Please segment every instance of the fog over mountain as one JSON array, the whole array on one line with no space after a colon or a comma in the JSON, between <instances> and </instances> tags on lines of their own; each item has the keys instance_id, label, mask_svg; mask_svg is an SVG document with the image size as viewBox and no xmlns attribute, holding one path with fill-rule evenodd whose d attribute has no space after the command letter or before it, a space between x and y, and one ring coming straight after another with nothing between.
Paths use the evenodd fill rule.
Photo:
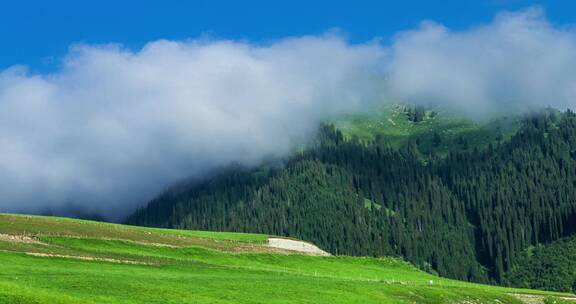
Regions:
<instances>
[{"instance_id":1,"label":"fog over mountain","mask_svg":"<svg viewBox=\"0 0 576 304\"><path fill-rule=\"evenodd\" d=\"M486 116L502 111L524 111L548 105L562 109L574 105L576 94L576 34L573 28L549 24L540 8L531 8L523 11L499 14L491 23L456 32L428 20L416 29L398 33L390 45L383 45L378 39L362 44L352 44L338 34L287 38L269 43L204 39L181 41L155 40L139 50L126 49L119 45L74 45L64 60L60 70L47 74L29 73L24 66L14 66L0 73L0 211L29 212L80 210L99 213L113 220L119 219L173 183L184 178L201 176L210 170L233 162L255 166L265 158L286 156L312 135L320 122L336 115L361 109L378 102L399 101L440 105L472 115Z\"/></svg>"},{"instance_id":2,"label":"fog over mountain","mask_svg":"<svg viewBox=\"0 0 576 304\"><path fill-rule=\"evenodd\" d=\"M544 13L538 6L523 11L502 13L495 17L492 23L461 32L455 32L436 23L424 21L418 29L400 33L388 51L390 89L400 98L418 103L432 103L460 110L472 115L490 115L504 110L511 111L524 111L550 105L562 109L572 106L576 103L576 51L576 31L571 27L560 27L552 25L545 18Z\"/></svg>"}]
</instances>

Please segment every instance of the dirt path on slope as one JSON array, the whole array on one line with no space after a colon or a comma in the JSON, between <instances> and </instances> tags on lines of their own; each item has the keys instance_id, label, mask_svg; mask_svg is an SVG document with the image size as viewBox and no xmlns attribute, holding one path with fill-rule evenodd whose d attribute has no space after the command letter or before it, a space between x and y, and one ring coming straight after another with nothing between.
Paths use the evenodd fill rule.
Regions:
<instances>
[{"instance_id":1,"label":"dirt path on slope","mask_svg":"<svg viewBox=\"0 0 576 304\"><path fill-rule=\"evenodd\" d=\"M323 256L330 256L330 254L322 250L316 246L312 244L306 242L288 239L278 238L268 238L268 247L298 252L303 253L310 255Z\"/></svg>"},{"instance_id":2,"label":"dirt path on slope","mask_svg":"<svg viewBox=\"0 0 576 304\"><path fill-rule=\"evenodd\" d=\"M124 264L143 265L155 265L153 264L144 262L128 260L123 260L108 258L104 258L89 256L74 256L70 255L52 254L47 253L29 252L25 252L26 255L34 256L38 257L59 258L75 259L79 260L94 261L100 261L107 262Z\"/></svg>"},{"instance_id":3,"label":"dirt path on slope","mask_svg":"<svg viewBox=\"0 0 576 304\"><path fill-rule=\"evenodd\" d=\"M4 234L0 233L0 241L4 241L20 243L31 244L37 244L46 245L46 244L34 238L28 236L22 235L16 235Z\"/></svg>"},{"instance_id":4,"label":"dirt path on slope","mask_svg":"<svg viewBox=\"0 0 576 304\"><path fill-rule=\"evenodd\" d=\"M546 296L541 295L525 294L519 294L513 293L515 294L510 294L522 302L528 304L541 304L545 303ZM566 297L554 296L553 298L561 300L574 301L572 302L576 303L576 297Z\"/></svg>"}]
</instances>

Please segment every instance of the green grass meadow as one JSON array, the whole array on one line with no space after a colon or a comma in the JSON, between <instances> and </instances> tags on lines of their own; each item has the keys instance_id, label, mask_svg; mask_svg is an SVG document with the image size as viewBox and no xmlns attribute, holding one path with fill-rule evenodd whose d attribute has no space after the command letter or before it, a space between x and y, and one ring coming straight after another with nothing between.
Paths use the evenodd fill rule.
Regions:
<instances>
[{"instance_id":1,"label":"green grass meadow","mask_svg":"<svg viewBox=\"0 0 576 304\"><path fill-rule=\"evenodd\" d=\"M370 111L345 115L331 121L347 138L355 138L362 141L372 141L379 137L393 148L399 148L410 142L416 143L421 151L425 153L433 152L444 155L451 151L481 149L492 143L496 144L509 138L519 129L520 122L518 117L500 117L489 120L471 120L465 116L441 109L427 110L422 121L414 122L409 119L406 110L408 106L401 104L388 104L374 108ZM436 133L441 140L435 144L432 139Z\"/></svg>"},{"instance_id":2,"label":"green grass meadow","mask_svg":"<svg viewBox=\"0 0 576 304\"><path fill-rule=\"evenodd\" d=\"M144 228L70 219L2 214L0 218L0 303L271 303L523 303L516 294L529 294L550 303L568 295L528 290L519 290L461 282L437 277L421 271L401 260L388 257L379 258L338 256L334 257L312 256L268 248L267 235L186 231Z\"/></svg>"}]
</instances>

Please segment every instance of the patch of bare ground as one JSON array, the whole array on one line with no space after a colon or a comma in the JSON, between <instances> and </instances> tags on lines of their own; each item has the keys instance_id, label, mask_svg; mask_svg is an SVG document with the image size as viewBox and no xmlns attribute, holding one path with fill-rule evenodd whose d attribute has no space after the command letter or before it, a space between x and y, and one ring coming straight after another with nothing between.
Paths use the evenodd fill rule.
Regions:
<instances>
[{"instance_id":1,"label":"patch of bare ground","mask_svg":"<svg viewBox=\"0 0 576 304\"><path fill-rule=\"evenodd\" d=\"M545 297L540 295L517 294L516 294L512 294L512 295L523 303L530 304L543 304L544 302Z\"/></svg>"},{"instance_id":2,"label":"patch of bare ground","mask_svg":"<svg viewBox=\"0 0 576 304\"><path fill-rule=\"evenodd\" d=\"M286 255L295 253L293 252L295 251L284 249L271 247L266 244L242 244L244 245L240 245L233 247L231 251L237 253L267 253L282 254Z\"/></svg>"},{"instance_id":3,"label":"patch of bare ground","mask_svg":"<svg viewBox=\"0 0 576 304\"><path fill-rule=\"evenodd\" d=\"M104 258L88 256L75 256L69 255L51 254L47 253L29 252L25 252L26 255L41 257L65 258L82 260L93 261L102 261L107 262L124 264L143 265L154 265L152 264L138 261L126 260L113 259L109 258Z\"/></svg>"},{"instance_id":4,"label":"patch of bare ground","mask_svg":"<svg viewBox=\"0 0 576 304\"><path fill-rule=\"evenodd\" d=\"M23 235L18 235L4 234L0 233L0 241L4 241L20 243L31 244L37 244L46 245L46 244L32 237Z\"/></svg>"},{"instance_id":5,"label":"patch of bare ground","mask_svg":"<svg viewBox=\"0 0 576 304\"><path fill-rule=\"evenodd\" d=\"M148 246L161 247L171 248L175 248L184 247L182 246L178 246L170 244L160 243L147 242L133 241L129 241L140 245Z\"/></svg>"},{"instance_id":6,"label":"patch of bare ground","mask_svg":"<svg viewBox=\"0 0 576 304\"><path fill-rule=\"evenodd\" d=\"M142 241L138 241L126 239L114 238L90 238L78 236L68 235L62 235L58 237L62 237L76 239L89 239L105 241L116 241L127 242L140 245L149 246L160 247L175 248L186 247L184 246L179 246L171 244L161 243Z\"/></svg>"},{"instance_id":7,"label":"patch of bare ground","mask_svg":"<svg viewBox=\"0 0 576 304\"><path fill-rule=\"evenodd\" d=\"M478 304L485 303L484 301L480 299L479 299L470 298L466 299L456 302L458 304ZM503 303L498 300L495 300L494 303Z\"/></svg>"},{"instance_id":8,"label":"patch of bare ground","mask_svg":"<svg viewBox=\"0 0 576 304\"><path fill-rule=\"evenodd\" d=\"M268 247L276 249L284 250L318 256L330 256L330 254L322 250L316 246L312 244L302 241L280 238L268 238Z\"/></svg>"},{"instance_id":9,"label":"patch of bare ground","mask_svg":"<svg viewBox=\"0 0 576 304\"><path fill-rule=\"evenodd\" d=\"M547 296L542 295L524 294L515 293L511 295L518 299L523 303L528 304L541 304L545 303L545 300ZM560 300L573 301L576 303L576 297L560 297L556 296L555 298Z\"/></svg>"},{"instance_id":10,"label":"patch of bare ground","mask_svg":"<svg viewBox=\"0 0 576 304\"><path fill-rule=\"evenodd\" d=\"M572 297L556 297L563 300L574 301L576 302L576 296Z\"/></svg>"}]
</instances>

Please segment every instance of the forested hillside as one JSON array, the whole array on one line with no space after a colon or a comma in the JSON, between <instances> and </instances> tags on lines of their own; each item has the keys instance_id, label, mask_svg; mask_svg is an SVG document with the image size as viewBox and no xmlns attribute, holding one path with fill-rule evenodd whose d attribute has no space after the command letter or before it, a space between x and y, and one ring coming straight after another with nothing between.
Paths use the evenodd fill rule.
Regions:
<instances>
[{"instance_id":1,"label":"forested hillside","mask_svg":"<svg viewBox=\"0 0 576 304\"><path fill-rule=\"evenodd\" d=\"M334 254L401 256L426 270L450 277L483 282L505 282L504 274L515 266L522 251L532 245L551 242L576 233L576 116L571 112L546 111L523 119L519 131L508 140L499 135L484 145L466 146L466 135L456 138L463 146L447 151L431 149L428 142L415 139L394 147L382 136L360 140L346 135L330 124L321 127L316 145L291 157L282 166L251 169L233 167L203 182L178 186L165 193L127 219L129 224L164 227L264 233L291 236L311 241ZM442 140L441 133L433 133L432 144Z\"/></svg>"},{"instance_id":2,"label":"forested hillside","mask_svg":"<svg viewBox=\"0 0 576 304\"><path fill-rule=\"evenodd\" d=\"M535 288L549 290L555 290L572 292L576 292L576 237L572 237L559 240L547 245L532 246L521 252L512 268L506 275L507 282L511 285L527 288Z\"/></svg>"}]
</instances>

